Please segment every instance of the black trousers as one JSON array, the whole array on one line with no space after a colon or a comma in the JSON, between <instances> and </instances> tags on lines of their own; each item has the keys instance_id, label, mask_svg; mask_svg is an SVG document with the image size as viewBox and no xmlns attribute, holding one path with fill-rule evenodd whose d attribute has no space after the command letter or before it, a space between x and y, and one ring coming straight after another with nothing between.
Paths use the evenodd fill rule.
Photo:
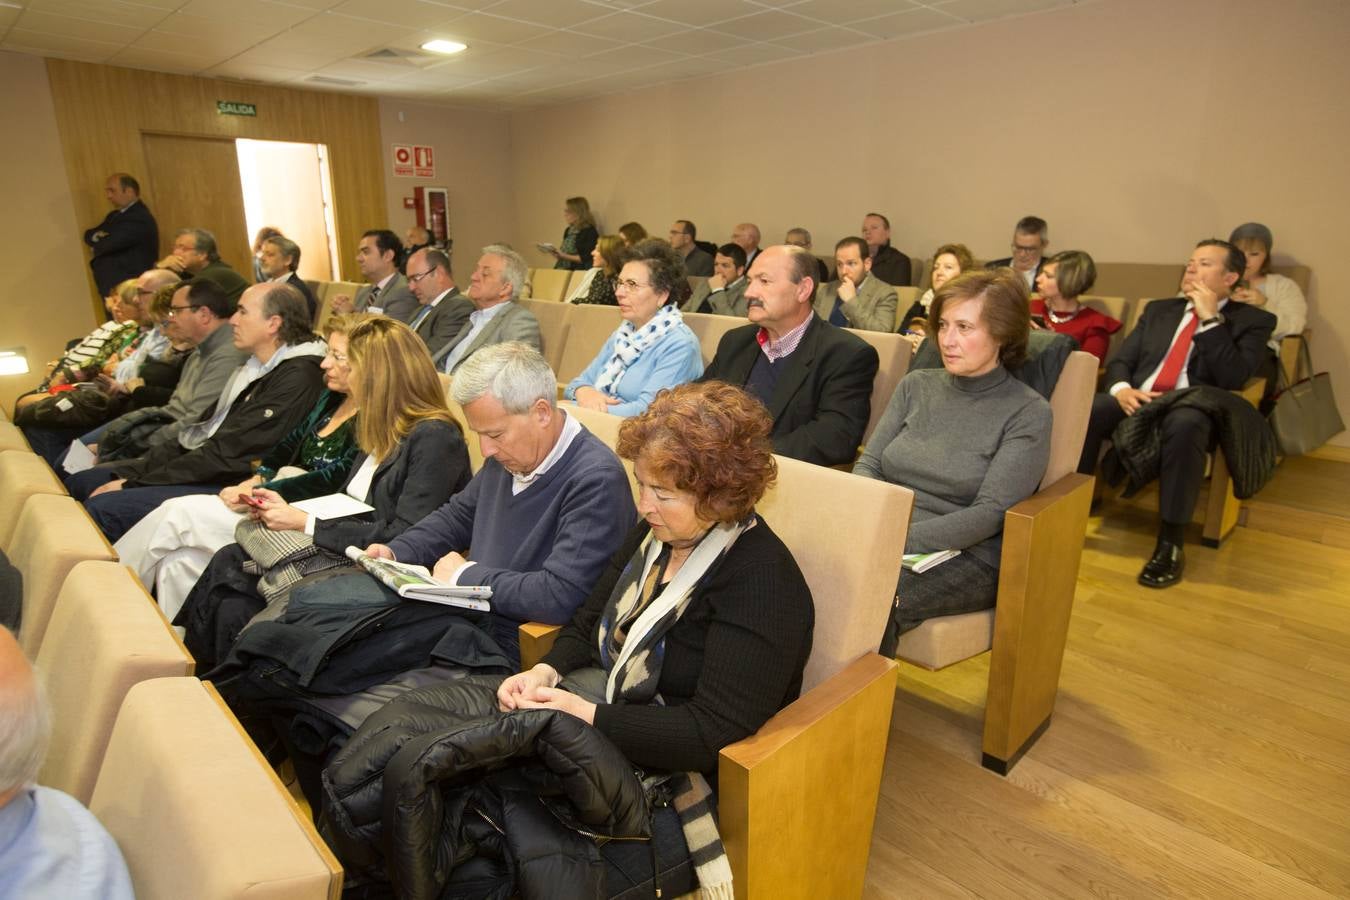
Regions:
<instances>
[{"instance_id":1,"label":"black trousers","mask_svg":"<svg viewBox=\"0 0 1350 900\"><path fill-rule=\"evenodd\" d=\"M1210 416L1195 409L1177 408L1166 413L1162 420L1162 461L1159 481L1161 518L1164 523L1182 525L1191 522L1204 474L1206 453L1214 447L1215 437ZM1095 395L1078 472L1091 475L1095 472L1102 445L1126 415L1114 397L1104 393Z\"/></svg>"}]
</instances>

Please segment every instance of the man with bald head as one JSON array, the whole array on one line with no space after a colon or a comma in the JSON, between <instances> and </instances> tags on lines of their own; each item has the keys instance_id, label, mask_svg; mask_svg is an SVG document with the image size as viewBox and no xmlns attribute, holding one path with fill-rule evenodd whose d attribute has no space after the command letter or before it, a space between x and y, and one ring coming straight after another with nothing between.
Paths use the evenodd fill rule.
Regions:
<instances>
[{"instance_id":1,"label":"man with bald head","mask_svg":"<svg viewBox=\"0 0 1350 900\"><path fill-rule=\"evenodd\" d=\"M718 380L743 387L765 404L773 420L772 441L776 453L822 465L850 464L856 458L869 417L872 385L880 361L876 350L849 331L831 326L813 312L817 259L803 248L784 245L765 249L751 266L744 295L749 324L726 332L700 381Z\"/></svg>"},{"instance_id":2,"label":"man with bald head","mask_svg":"<svg viewBox=\"0 0 1350 900\"><path fill-rule=\"evenodd\" d=\"M752 265L761 251L760 245L761 235L760 230L756 224L746 222L737 225L733 230L731 242L741 247L745 253L747 270Z\"/></svg>"},{"instance_id":3,"label":"man with bald head","mask_svg":"<svg viewBox=\"0 0 1350 900\"><path fill-rule=\"evenodd\" d=\"M95 817L68 794L35 784L50 739L50 716L40 682L11 631L0 626L0 896L40 900L47 898L54 900L129 900L134 896L127 867L115 842Z\"/></svg>"}]
</instances>

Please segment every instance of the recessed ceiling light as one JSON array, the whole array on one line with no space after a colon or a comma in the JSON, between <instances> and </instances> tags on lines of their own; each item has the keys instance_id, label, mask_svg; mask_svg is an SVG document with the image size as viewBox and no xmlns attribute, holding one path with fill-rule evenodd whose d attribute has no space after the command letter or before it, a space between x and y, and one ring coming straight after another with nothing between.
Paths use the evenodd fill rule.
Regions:
<instances>
[{"instance_id":1,"label":"recessed ceiling light","mask_svg":"<svg viewBox=\"0 0 1350 900\"><path fill-rule=\"evenodd\" d=\"M435 39L424 43L420 45L422 50L443 54L453 54L461 52L468 48L466 44L455 41L440 39Z\"/></svg>"}]
</instances>

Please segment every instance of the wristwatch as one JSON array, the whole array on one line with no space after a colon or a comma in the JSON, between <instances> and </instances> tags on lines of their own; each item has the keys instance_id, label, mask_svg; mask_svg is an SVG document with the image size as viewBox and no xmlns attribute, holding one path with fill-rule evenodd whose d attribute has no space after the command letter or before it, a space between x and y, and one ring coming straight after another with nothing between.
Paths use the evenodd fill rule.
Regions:
<instances>
[{"instance_id":1,"label":"wristwatch","mask_svg":"<svg viewBox=\"0 0 1350 900\"><path fill-rule=\"evenodd\" d=\"M1213 317L1199 321L1201 326L1207 326L1217 324L1222 324L1225 320L1225 319L1222 313L1216 313Z\"/></svg>"}]
</instances>

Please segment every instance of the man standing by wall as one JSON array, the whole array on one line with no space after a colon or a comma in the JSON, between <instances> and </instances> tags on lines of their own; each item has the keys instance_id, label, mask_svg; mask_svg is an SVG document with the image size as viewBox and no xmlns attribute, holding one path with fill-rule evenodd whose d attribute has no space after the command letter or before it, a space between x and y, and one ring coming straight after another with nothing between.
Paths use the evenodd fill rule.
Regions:
<instances>
[{"instance_id":1,"label":"man standing by wall","mask_svg":"<svg viewBox=\"0 0 1350 900\"><path fill-rule=\"evenodd\" d=\"M108 177L105 186L105 196L113 208L101 223L85 232L83 240L93 251L89 264L100 295L105 296L123 280L134 278L153 267L158 253L158 230L156 220L141 200L139 182L127 173L116 173Z\"/></svg>"}]
</instances>

